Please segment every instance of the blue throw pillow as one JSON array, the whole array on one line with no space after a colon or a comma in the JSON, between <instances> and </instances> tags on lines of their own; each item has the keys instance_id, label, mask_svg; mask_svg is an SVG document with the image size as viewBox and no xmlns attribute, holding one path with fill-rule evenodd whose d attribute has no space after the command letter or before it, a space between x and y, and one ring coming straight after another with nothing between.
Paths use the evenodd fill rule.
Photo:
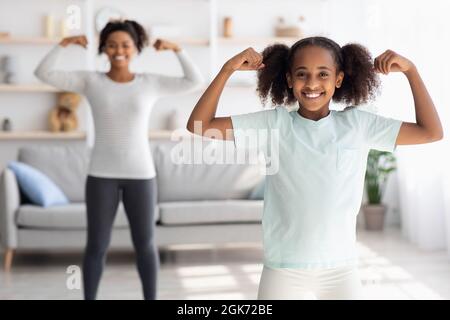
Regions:
<instances>
[{"instance_id":1,"label":"blue throw pillow","mask_svg":"<svg viewBox=\"0 0 450 320\"><path fill-rule=\"evenodd\" d=\"M249 199L254 200L263 200L264 198L265 183L265 179L264 179L259 183L257 184L250 194Z\"/></svg>"},{"instance_id":2,"label":"blue throw pillow","mask_svg":"<svg viewBox=\"0 0 450 320\"><path fill-rule=\"evenodd\" d=\"M69 203L68 199L58 186L49 178L44 174L38 170L30 166L23 163L13 161L8 163L8 168L13 171L17 179L19 186L25 195L29 198L32 203L45 207L48 207L54 205L63 205Z\"/></svg>"}]
</instances>

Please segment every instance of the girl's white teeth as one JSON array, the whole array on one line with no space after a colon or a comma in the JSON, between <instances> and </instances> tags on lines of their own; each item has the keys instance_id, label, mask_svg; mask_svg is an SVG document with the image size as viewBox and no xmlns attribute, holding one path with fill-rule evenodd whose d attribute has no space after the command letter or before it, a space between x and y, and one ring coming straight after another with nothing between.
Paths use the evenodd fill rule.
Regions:
<instances>
[{"instance_id":1,"label":"girl's white teeth","mask_svg":"<svg viewBox=\"0 0 450 320\"><path fill-rule=\"evenodd\" d=\"M319 97L322 93L305 93L306 97L309 98L315 98Z\"/></svg>"},{"instance_id":2,"label":"girl's white teeth","mask_svg":"<svg viewBox=\"0 0 450 320\"><path fill-rule=\"evenodd\" d=\"M117 60L125 60L125 56L115 56L114 59Z\"/></svg>"}]
</instances>

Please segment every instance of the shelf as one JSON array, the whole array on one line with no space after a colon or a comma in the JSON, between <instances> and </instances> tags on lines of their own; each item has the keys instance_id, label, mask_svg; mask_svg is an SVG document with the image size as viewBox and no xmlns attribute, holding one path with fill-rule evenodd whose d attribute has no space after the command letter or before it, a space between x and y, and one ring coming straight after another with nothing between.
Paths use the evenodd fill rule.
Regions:
<instances>
[{"instance_id":1,"label":"shelf","mask_svg":"<svg viewBox=\"0 0 450 320\"><path fill-rule=\"evenodd\" d=\"M223 37L219 37L218 42L222 44L234 44L238 45L253 44L269 44L277 42L280 43L293 43L300 39L299 38L293 37L233 37L227 38ZM60 42L60 39L56 39L41 37L0 37L0 44L22 44L39 45L56 44ZM169 37L168 40L172 42L175 42L180 44L198 46L208 46L210 43L209 39L193 38L188 37L174 38Z\"/></svg>"},{"instance_id":2,"label":"shelf","mask_svg":"<svg viewBox=\"0 0 450 320\"><path fill-rule=\"evenodd\" d=\"M219 44L240 45L257 45L255 44L263 45L267 45L276 43L292 44L301 39L294 37L229 37L231 38L219 37L218 40Z\"/></svg>"},{"instance_id":3,"label":"shelf","mask_svg":"<svg viewBox=\"0 0 450 320\"><path fill-rule=\"evenodd\" d=\"M40 130L42 131L20 131L4 132L0 132L0 141L15 140L82 140L86 139L86 133L81 131L67 132L55 132ZM169 130L154 130L149 132L148 136L150 140L170 140L172 137L173 131ZM190 136L188 131L176 135L178 139Z\"/></svg>"},{"instance_id":4,"label":"shelf","mask_svg":"<svg viewBox=\"0 0 450 320\"><path fill-rule=\"evenodd\" d=\"M285 43L291 44L295 42L300 39L293 37L233 37L227 38L223 37L219 37L217 41L221 44L248 45L257 44ZM46 45L53 45L59 43L60 39L43 38L35 37L37 38L29 37L0 37L0 44ZM187 38L170 38L170 37L166 40L180 44L184 45L201 46L208 46L210 43L209 39L193 38L185 37Z\"/></svg>"},{"instance_id":5,"label":"shelf","mask_svg":"<svg viewBox=\"0 0 450 320\"><path fill-rule=\"evenodd\" d=\"M0 132L0 140L49 140L47 139L56 140L82 140L86 138L86 133L78 131L72 132L60 132L56 133L48 131L14 131L10 132Z\"/></svg>"},{"instance_id":6,"label":"shelf","mask_svg":"<svg viewBox=\"0 0 450 320\"><path fill-rule=\"evenodd\" d=\"M53 92L62 92L62 90L56 88L49 85L41 84L0 84L0 92Z\"/></svg>"},{"instance_id":7,"label":"shelf","mask_svg":"<svg viewBox=\"0 0 450 320\"><path fill-rule=\"evenodd\" d=\"M183 37L160 37L161 38L180 45L197 46L204 46L206 47L210 45L210 40L206 38ZM151 48L158 37L153 39L150 39L149 46ZM94 41L95 47L98 46L99 40L97 36Z\"/></svg>"},{"instance_id":8,"label":"shelf","mask_svg":"<svg viewBox=\"0 0 450 320\"><path fill-rule=\"evenodd\" d=\"M0 44L8 44L29 45L43 45L56 44L61 40L57 38L33 37L0 37Z\"/></svg>"},{"instance_id":9,"label":"shelf","mask_svg":"<svg viewBox=\"0 0 450 320\"><path fill-rule=\"evenodd\" d=\"M227 38L223 37L219 37L217 42L224 44L234 44L238 45L253 44L268 44L277 42L282 43L293 43L300 39L293 37L233 37ZM59 43L61 39L56 39L41 37L0 37L0 44L46 45L53 45ZM209 39L193 38L186 37L178 38L172 38L168 38L169 41L185 45L202 46L208 46L210 43Z\"/></svg>"},{"instance_id":10,"label":"shelf","mask_svg":"<svg viewBox=\"0 0 450 320\"><path fill-rule=\"evenodd\" d=\"M209 39L191 38L170 38L170 37L166 40L182 45L201 46L209 46L210 42L209 43Z\"/></svg>"}]
</instances>

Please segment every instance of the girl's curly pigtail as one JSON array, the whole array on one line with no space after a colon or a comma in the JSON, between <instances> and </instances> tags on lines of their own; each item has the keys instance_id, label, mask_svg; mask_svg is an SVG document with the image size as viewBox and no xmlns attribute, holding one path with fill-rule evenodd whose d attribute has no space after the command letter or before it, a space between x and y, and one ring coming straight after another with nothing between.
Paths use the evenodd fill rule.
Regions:
<instances>
[{"instance_id":1,"label":"girl's curly pigtail","mask_svg":"<svg viewBox=\"0 0 450 320\"><path fill-rule=\"evenodd\" d=\"M374 69L372 58L369 52L365 47L358 44L348 44L342 47L341 52L343 61L342 70L344 73L344 78L341 87L336 89L333 99L336 102L342 102L346 104L356 106L367 102L375 98L380 84L379 79Z\"/></svg>"},{"instance_id":2,"label":"girl's curly pigtail","mask_svg":"<svg viewBox=\"0 0 450 320\"><path fill-rule=\"evenodd\" d=\"M290 50L288 46L281 44L274 44L264 49L262 53L263 58L263 62L265 66L263 69L258 70L257 75L258 80L257 91L263 104L267 102L268 96L274 105L291 104L296 101L292 91L288 86L286 75L288 67L288 61Z\"/></svg>"}]
</instances>

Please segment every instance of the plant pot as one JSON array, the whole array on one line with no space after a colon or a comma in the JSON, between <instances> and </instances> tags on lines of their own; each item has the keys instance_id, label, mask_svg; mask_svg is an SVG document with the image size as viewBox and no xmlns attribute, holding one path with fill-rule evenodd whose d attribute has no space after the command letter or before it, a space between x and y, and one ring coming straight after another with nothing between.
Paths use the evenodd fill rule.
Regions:
<instances>
[{"instance_id":1,"label":"plant pot","mask_svg":"<svg viewBox=\"0 0 450 320\"><path fill-rule=\"evenodd\" d=\"M367 204L362 207L365 220L365 224L366 230L376 231L380 231L383 230L385 216L386 214L387 208L385 205L381 204Z\"/></svg>"}]
</instances>

